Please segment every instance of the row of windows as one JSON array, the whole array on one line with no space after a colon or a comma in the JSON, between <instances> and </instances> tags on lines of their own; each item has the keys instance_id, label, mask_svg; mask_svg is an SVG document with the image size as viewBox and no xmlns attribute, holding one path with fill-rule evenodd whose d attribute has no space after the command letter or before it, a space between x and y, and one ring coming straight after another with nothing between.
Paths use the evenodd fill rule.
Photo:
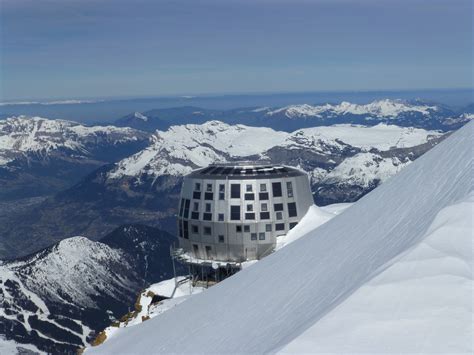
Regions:
<instances>
[{"instance_id":1,"label":"row of windows","mask_svg":"<svg viewBox=\"0 0 474 355\"><path fill-rule=\"evenodd\" d=\"M281 182L271 182L272 188L272 193L273 197L282 197L282 186ZM255 200L255 194L253 190L253 185L249 184L245 184L245 189L244 200ZM230 189L231 198L241 198L241 184L231 184ZM259 185L259 200L268 200L269 198L267 188L267 184L263 183ZM213 200L214 197L213 186L212 184L206 184L206 189L204 192L204 200ZM201 183L195 183L193 194L193 199L201 199L202 194L201 187ZM220 183L218 188L219 200L225 200L225 185ZM287 196L291 198L293 195L293 189L292 182L288 181L286 184Z\"/></svg>"},{"instance_id":2,"label":"row of windows","mask_svg":"<svg viewBox=\"0 0 474 355\"><path fill-rule=\"evenodd\" d=\"M179 214L180 217L189 218L190 199L182 199ZM234 205L230 207L230 220L241 220L241 205ZM253 204L247 204L244 216L246 220L255 220L256 213L255 213ZM270 219L270 214L267 203L262 203L260 210L260 219L265 220ZM274 210L276 213L276 219L279 220L283 219L284 203L274 203ZM212 208L211 203L205 203L205 207L203 215L203 220L212 221ZM191 214L191 219L198 220L200 215L199 206L199 202L193 202L193 206ZM288 217L297 217L297 208L295 202L287 203L288 209ZM224 221L224 213L218 213L218 221Z\"/></svg>"},{"instance_id":3,"label":"row of windows","mask_svg":"<svg viewBox=\"0 0 474 355\"><path fill-rule=\"evenodd\" d=\"M252 240L256 240L257 233L254 232L250 233L250 226L251 225L236 225L236 233L249 233ZM189 239L189 226L188 221L183 221L183 224L179 223L179 236L186 239ZM259 237L259 240L265 240L265 233L266 232L271 232L273 231L273 224L265 224L265 232L258 233ZM203 235L212 236L212 227L208 226L203 226L202 231ZM285 223L276 223L274 226L274 231L285 231ZM199 225L191 225L191 234L199 235ZM289 229L291 229L297 225L297 221L289 224ZM218 236L219 242L224 242L224 238L223 234Z\"/></svg>"}]
</instances>

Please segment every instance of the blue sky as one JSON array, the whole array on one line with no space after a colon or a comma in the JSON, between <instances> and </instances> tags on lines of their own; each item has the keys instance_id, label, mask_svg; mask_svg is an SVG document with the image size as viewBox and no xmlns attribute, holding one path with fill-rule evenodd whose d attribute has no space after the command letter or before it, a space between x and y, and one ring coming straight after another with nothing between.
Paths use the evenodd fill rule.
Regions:
<instances>
[{"instance_id":1,"label":"blue sky","mask_svg":"<svg viewBox=\"0 0 474 355\"><path fill-rule=\"evenodd\" d=\"M442 88L464 88L473 86L472 0L464 0L198 0L191 1L99 0L1 0L1 100L45 98L94 97L223 93L397 89Z\"/></svg>"}]
</instances>

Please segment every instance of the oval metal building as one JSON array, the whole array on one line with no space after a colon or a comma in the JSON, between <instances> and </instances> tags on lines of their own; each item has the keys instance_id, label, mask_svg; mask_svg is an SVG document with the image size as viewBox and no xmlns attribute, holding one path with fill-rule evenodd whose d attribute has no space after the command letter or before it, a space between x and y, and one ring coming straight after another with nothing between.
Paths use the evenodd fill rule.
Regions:
<instances>
[{"instance_id":1,"label":"oval metal building","mask_svg":"<svg viewBox=\"0 0 474 355\"><path fill-rule=\"evenodd\" d=\"M198 264L211 261L236 263L259 259L271 253L275 248L278 236L284 235L299 222L313 203L313 199L308 177L306 173L293 167L273 165L258 165L254 163L243 162L230 164L217 164L196 170L184 177L178 215L178 231L180 250L187 255L189 264Z\"/></svg>"}]
</instances>

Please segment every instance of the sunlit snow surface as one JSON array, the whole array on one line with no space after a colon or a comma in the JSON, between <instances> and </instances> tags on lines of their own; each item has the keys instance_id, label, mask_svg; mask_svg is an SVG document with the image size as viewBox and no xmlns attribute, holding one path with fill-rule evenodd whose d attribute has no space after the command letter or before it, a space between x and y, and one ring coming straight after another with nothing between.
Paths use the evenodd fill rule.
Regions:
<instances>
[{"instance_id":1,"label":"sunlit snow surface","mask_svg":"<svg viewBox=\"0 0 474 355\"><path fill-rule=\"evenodd\" d=\"M204 292L190 298L178 306L138 326L124 329L123 333L99 347L91 349L91 353L262 353L283 351L376 352L426 352L434 349L438 352L472 352L472 201L469 196L473 189L472 172L474 125L470 123L424 155L415 162L336 217L268 257Z\"/></svg>"}]
</instances>

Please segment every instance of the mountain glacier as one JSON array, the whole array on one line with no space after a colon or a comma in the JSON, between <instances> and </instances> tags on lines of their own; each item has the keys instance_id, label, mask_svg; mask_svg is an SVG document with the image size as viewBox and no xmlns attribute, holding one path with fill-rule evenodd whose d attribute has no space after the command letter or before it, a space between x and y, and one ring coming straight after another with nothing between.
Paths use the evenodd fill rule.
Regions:
<instances>
[{"instance_id":1,"label":"mountain glacier","mask_svg":"<svg viewBox=\"0 0 474 355\"><path fill-rule=\"evenodd\" d=\"M330 221L302 236L292 243L203 293L194 296L164 313L140 325L118 330L114 337L99 347L90 349L87 353L110 354L124 352L184 353L269 353L320 352L343 353L348 352L473 353L472 294L473 281L472 264L473 181L472 176L474 124L470 123Z\"/></svg>"}]
</instances>

